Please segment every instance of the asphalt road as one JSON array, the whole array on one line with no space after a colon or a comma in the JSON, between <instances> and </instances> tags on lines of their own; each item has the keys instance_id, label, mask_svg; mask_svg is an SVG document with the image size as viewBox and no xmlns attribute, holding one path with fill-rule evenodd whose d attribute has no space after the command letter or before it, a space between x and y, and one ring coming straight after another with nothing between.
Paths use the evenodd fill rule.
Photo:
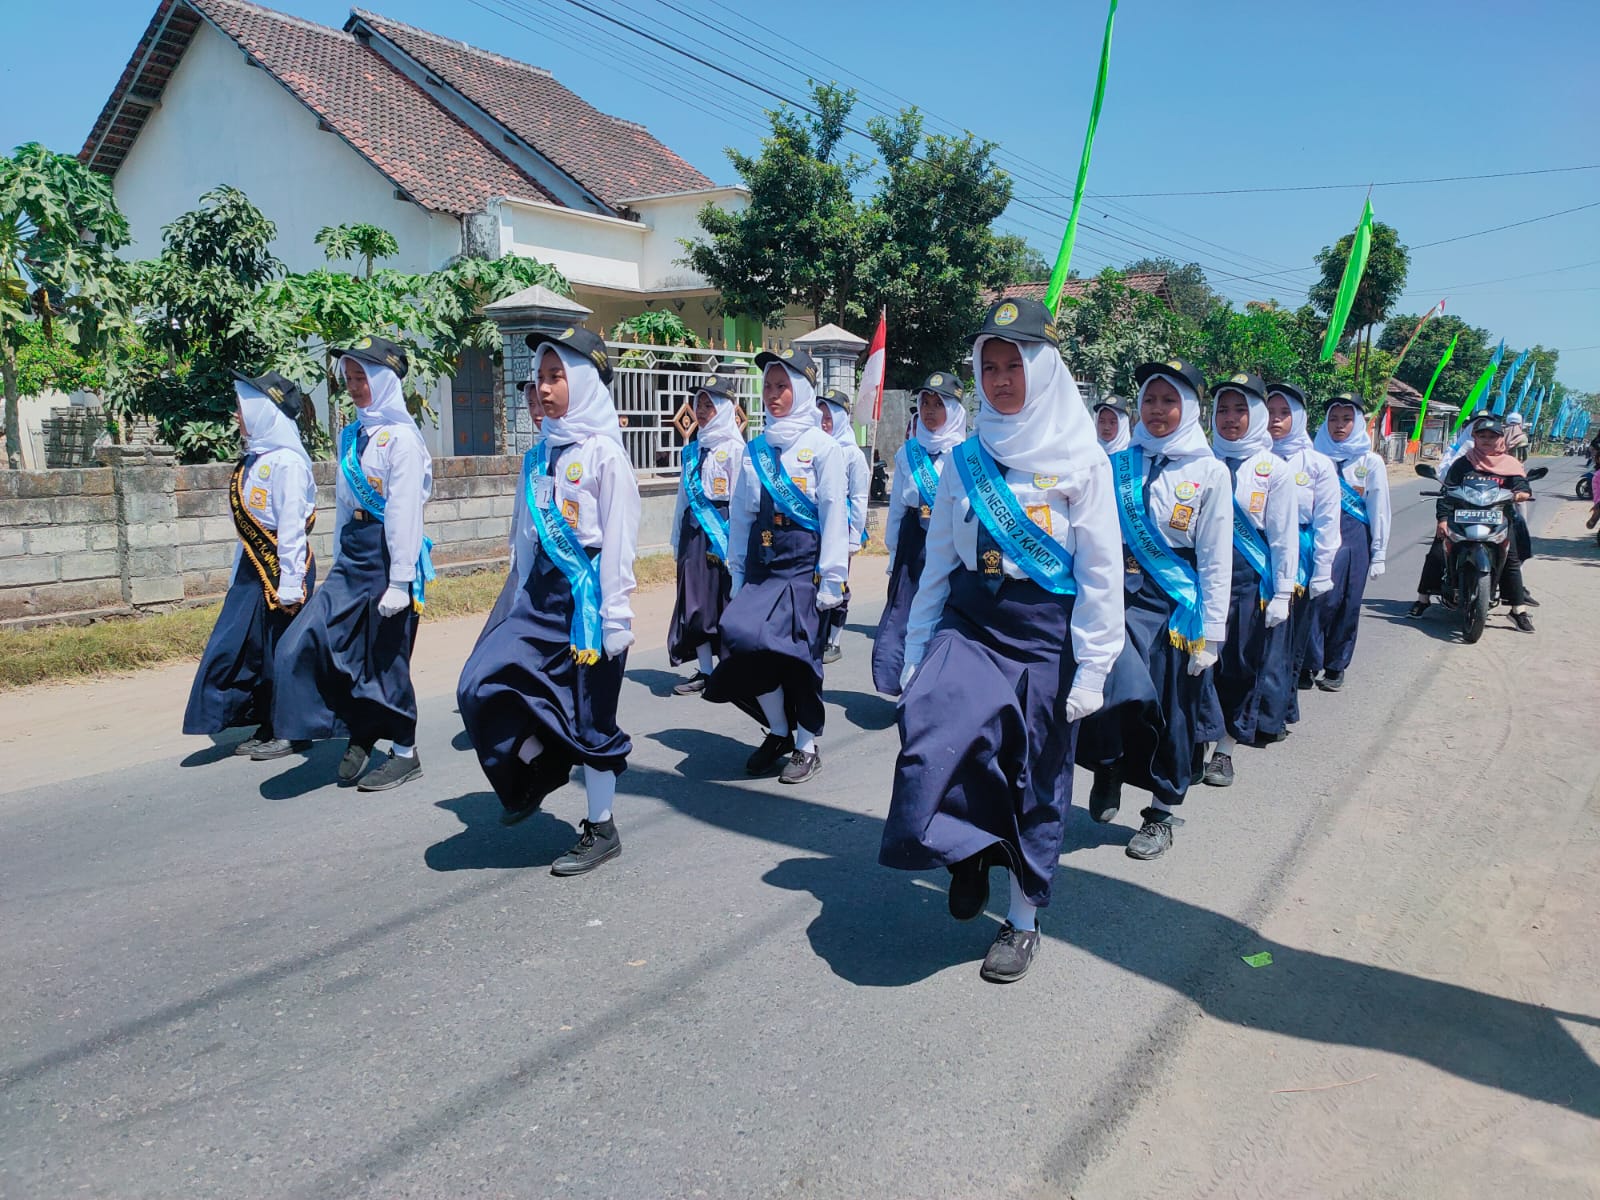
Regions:
<instances>
[{"instance_id":1,"label":"asphalt road","mask_svg":"<svg viewBox=\"0 0 1600 1200\"><path fill-rule=\"evenodd\" d=\"M842 662L830 670L823 774L802 789L742 778L755 727L730 707L677 698L662 650L634 654L620 718L636 744L617 802L624 857L588 878L553 879L546 866L575 840L582 791L572 785L524 826L504 831L447 693L422 697L422 782L374 796L333 786L338 744L286 765L231 760L226 746L6 796L0 829L0 1196L402 1197L971 1196L1063 1194L1106 1146L1205 998L1227 991L1262 913L1280 898L1303 842L1329 818L1361 769L1359 751L1400 718L1455 636L1444 617L1406 622L1433 504L1398 484L1389 574L1370 588L1359 654L1343 694L1309 693L1301 729L1279 748L1241 753L1236 787L1193 792L1173 853L1148 865L1124 857L1138 803L1107 828L1075 809L1039 961L1020 985L988 986L976 972L998 918L958 926L945 913L943 878L882 870L875 859L897 743L893 704L871 692L868 637L882 587L863 587ZM1543 488L1569 495L1578 460L1563 459ZM1518 639L1500 611L1485 639Z\"/></svg>"}]
</instances>

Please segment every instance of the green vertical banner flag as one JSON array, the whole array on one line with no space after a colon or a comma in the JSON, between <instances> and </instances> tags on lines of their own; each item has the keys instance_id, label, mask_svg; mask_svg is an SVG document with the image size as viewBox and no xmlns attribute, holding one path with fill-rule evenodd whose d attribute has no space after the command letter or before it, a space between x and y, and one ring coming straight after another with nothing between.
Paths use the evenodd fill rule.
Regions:
<instances>
[{"instance_id":1,"label":"green vertical banner flag","mask_svg":"<svg viewBox=\"0 0 1600 1200\"><path fill-rule=\"evenodd\" d=\"M1094 140L1103 102L1107 78L1117 0L1110 0L1101 53L1098 75L1079 167L1069 219L1058 255L1052 271L1044 303L1053 314L1059 311L1061 293L1069 271Z\"/></svg>"},{"instance_id":2,"label":"green vertical banner flag","mask_svg":"<svg viewBox=\"0 0 1600 1200\"><path fill-rule=\"evenodd\" d=\"M1343 335L1370 253L1373 210L1368 197L1360 222L1354 234L1351 250L1332 310L1319 361L1327 362L1331 359Z\"/></svg>"},{"instance_id":3,"label":"green vertical banner flag","mask_svg":"<svg viewBox=\"0 0 1600 1200\"><path fill-rule=\"evenodd\" d=\"M1443 354L1431 378L1420 403L1418 416L1410 440L1416 442L1421 440L1424 419L1431 394L1443 371L1452 358L1459 336L1457 332Z\"/></svg>"},{"instance_id":4,"label":"green vertical banner flag","mask_svg":"<svg viewBox=\"0 0 1600 1200\"><path fill-rule=\"evenodd\" d=\"M1466 422L1473 414L1475 409L1486 393L1498 368L1498 363L1492 360L1477 380L1463 405L1452 432L1457 435Z\"/></svg>"}]
</instances>

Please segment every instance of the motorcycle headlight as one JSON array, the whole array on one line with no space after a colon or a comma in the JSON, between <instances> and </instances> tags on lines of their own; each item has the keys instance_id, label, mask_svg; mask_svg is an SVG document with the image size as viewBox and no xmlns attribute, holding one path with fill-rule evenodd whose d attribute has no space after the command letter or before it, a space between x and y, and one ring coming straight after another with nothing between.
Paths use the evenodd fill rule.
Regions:
<instances>
[{"instance_id":1,"label":"motorcycle headlight","mask_svg":"<svg viewBox=\"0 0 1600 1200\"><path fill-rule=\"evenodd\" d=\"M1488 538L1490 531L1490 527L1482 524L1471 524L1463 527L1463 531L1466 536L1475 540Z\"/></svg>"}]
</instances>

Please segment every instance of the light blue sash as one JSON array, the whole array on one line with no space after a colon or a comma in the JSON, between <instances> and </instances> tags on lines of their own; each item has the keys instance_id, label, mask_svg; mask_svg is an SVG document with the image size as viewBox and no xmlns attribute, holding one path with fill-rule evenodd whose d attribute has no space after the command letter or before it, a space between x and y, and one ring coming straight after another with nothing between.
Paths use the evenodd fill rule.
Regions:
<instances>
[{"instance_id":1,"label":"light blue sash","mask_svg":"<svg viewBox=\"0 0 1600 1200\"><path fill-rule=\"evenodd\" d=\"M1341 489L1341 505L1344 512L1366 525L1370 526L1370 521L1363 496L1358 492L1345 480L1341 474L1339 478Z\"/></svg>"},{"instance_id":2,"label":"light blue sash","mask_svg":"<svg viewBox=\"0 0 1600 1200\"><path fill-rule=\"evenodd\" d=\"M383 495L368 482L360 463L357 445L359 425L350 425L343 430L340 463L341 471L361 507L381 523L384 518L386 501ZM411 590L414 610L421 612L425 606L426 585L437 577L431 557L432 540L424 534Z\"/></svg>"},{"instance_id":3,"label":"light blue sash","mask_svg":"<svg viewBox=\"0 0 1600 1200\"><path fill-rule=\"evenodd\" d=\"M932 458L918 441L912 440L906 443L907 461L924 506L931 507L935 502L939 481L939 475Z\"/></svg>"},{"instance_id":4,"label":"light blue sash","mask_svg":"<svg viewBox=\"0 0 1600 1200\"><path fill-rule=\"evenodd\" d=\"M702 448L697 438L684 445L682 456L683 483L689 507L710 543L714 556L723 562L727 561L730 520L723 516L704 493L701 472Z\"/></svg>"},{"instance_id":5,"label":"light blue sash","mask_svg":"<svg viewBox=\"0 0 1600 1200\"><path fill-rule=\"evenodd\" d=\"M1162 536L1151 526L1144 502L1144 457L1140 447L1133 447L1112 456L1119 519L1125 541L1144 571L1148 572L1173 602L1174 608L1168 623L1169 639L1173 645L1191 653L1205 648L1204 622L1198 577L1194 568L1177 556Z\"/></svg>"},{"instance_id":6,"label":"light blue sash","mask_svg":"<svg viewBox=\"0 0 1600 1200\"><path fill-rule=\"evenodd\" d=\"M600 583L597 560L591 560L564 517L554 511L554 493L548 505L539 505L534 482L548 474L548 447L543 440L525 452L523 468L523 489L526 502L543 550L555 563L569 582L574 600L570 637L572 654L580 665L598 662L603 644L603 631L600 610Z\"/></svg>"},{"instance_id":7,"label":"light blue sash","mask_svg":"<svg viewBox=\"0 0 1600 1200\"><path fill-rule=\"evenodd\" d=\"M1258 591L1260 603L1263 607L1270 601L1275 591L1270 548L1262 534L1235 498L1233 508L1233 539L1235 548L1249 564L1258 577Z\"/></svg>"},{"instance_id":8,"label":"light blue sash","mask_svg":"<svg viewBox=\"0 0 1600 1200\"><path fill-rule=\"evenodd\" d=\"M1076 595L1071 555L1024 512L994 461L974 434L955 451L953 462L973 510L1005 554L1035 582L1056 595Z\"/></svg>"},{"instance_id":9,"label":"light blue sash","mask_svg":"<svg viewBox=\"0 0 1600 1200\"><path fill-rule=\"evenodd\" d=\"M763 435L750 442L749 454L759 482L772 498L777 508L787 517L803 528L814 533L819 531L819 515L816 503L784 472L779 454Z\"/></svg>"},{"instance_id":10,"label":"light blue sash","mask_svg":"<svg viewBox=\"0 0 1600 1200\"><path fill-rule=\"evenodd\" d=\"M1315 535L1313 525L1307 524L1299 528L1299 549L1296 594L1304 594L1309 582L1315 555Z\"/></svg>"}]
</instances>

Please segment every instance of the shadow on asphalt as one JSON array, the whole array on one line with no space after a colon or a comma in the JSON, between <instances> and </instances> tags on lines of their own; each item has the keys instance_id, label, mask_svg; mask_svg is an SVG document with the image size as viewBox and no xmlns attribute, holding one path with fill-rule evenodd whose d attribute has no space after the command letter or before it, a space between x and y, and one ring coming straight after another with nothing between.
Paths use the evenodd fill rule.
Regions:
<instances>
[{"instance_id":1,"label":"shadow on asphalt","mask_svg":"<svg viewBox=\"0 0 1600 1200\"><path fill-rule=\"evenodd\" d=\"M437 802L435 806L454 814L465 828L426 849L423 860L430 869L439 872L467 870L512 870L547 866L573 846L578 830L543 809L509 830L498 823L503 807L493 791L481 791Z\"/></svg>"},{"instance_id":2,"label":"shadow on asphalt","mask_svg":"<svg viewBox=\"0 0 1600 1200\"><path fill-rule=\"evenodd\" d=\"M878 731L890 728L896 724L898 707L896 700L873 692L830 690L824 688L823 702L839 706L843 711L844 719L853 726L870 731Z\"/></svg>"},{"instance_id":3,"label":"shadow on asphalt","mask_svg":"<svg viewBox=\"0 0 1600 1200\"><path fill-rule=\"evenodd\" d=\"M1455 611L1447 608L1436 600L1421 618L1412 618L1407 615L1414 600L1366 597L1362 604L1364 616L1414 630L1434 640L1452 643L1461 643L1460 621Z\"/></svg>"},{"instance_id":4,"label":"shadow on asphalt","mask_svg":"<svg viewBox=\"0 0 1600 1200\"><path fill-rule=\"evenodd\" d=\"M1600 566L1600 557L1593 532L1587 532L1580 538L1554 538L1535 536L1531 540L1535 563L1541 557L1575 562L1586 566Z\"/></svg>"},{"instance_id":5,"label":"shadow on asphalt","mask_svg":"<svg viewBox=\"0 0 1600 1200\"><path fill-rule=\"evenodd\" d=\"M669 698L691 700L695 697L673 697L673 688L689 679L692 672L687 664L681 672L643 668L630 669L624 674L628 680L645 687L657 698Z\"/></svg>"},{"instance_id":6,"label":"shadow on asphalt","mask_svg":"<svg viewBox=\"0 0 1600 1200\"><path fill-rule=\"evenodd\" d=\"M233 756L235 748L246 738L229 736L226 740L214 740L212 744L193 752L180 761L179 766L185 768L212 765ZM223 735L212 735L219 739ZM249 732L244 737L252 736Z\"/></svg>"},{"instance_id":7,"label":"shadow on asphalt","mask_svg":"<svg viewBox=\"0 0 1600 1200\"><path fill-rule=\"evenodd\" d=\"M297 799L337 782L337 770L348 744L345 738L316 742L309 751L300 756L292 756L276 761L288 768L260 783L259 793L266 800L286 800ZM381 761L379 755L374 754L374 765Z\"/></svg>"},{"instance_id":8,"label":"shadow on asphalt","mask_svg":"<svg viewBox=\"0 0 1600 1200\"><path fill-rule=\"evenodd\" d=\"M759 743L759 730L752 725L750 741L746 742L723 734L689 728L666 729L647 735L651 740L684 756L676 768L692 779L727 782L746 779L744 764ZM634 773L641 769L631 764L626 778L629 792L634 790Z\"/></svg>"}]
</instances>

